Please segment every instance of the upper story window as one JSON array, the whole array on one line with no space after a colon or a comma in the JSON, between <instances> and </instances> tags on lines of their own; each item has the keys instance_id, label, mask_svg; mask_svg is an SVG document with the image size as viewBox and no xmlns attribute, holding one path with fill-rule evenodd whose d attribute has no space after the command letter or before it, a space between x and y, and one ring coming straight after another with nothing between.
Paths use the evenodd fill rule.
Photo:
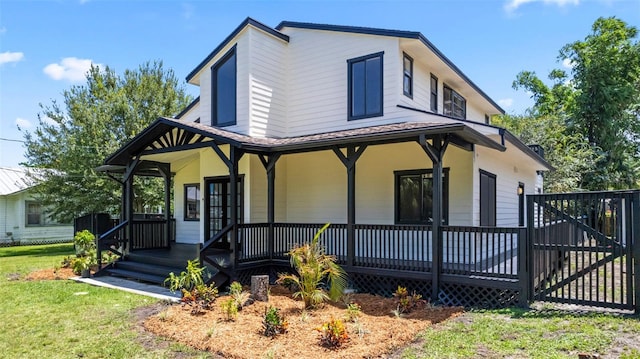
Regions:
<instances>
[{"instance_id":1,"label":"upper story window","mask_svg":"<svg viewBox=\"0 0 640 359\"><path fill-rule=\"evenodd\" d=\"M438 78L432 74L431 73L430 84L430 108L432 112L437 113L438 111Z\"/></svg>"},{"instance_id":2,"label":"upper story window","mask_svg":"<svg viewBox=\"0 0 640 359\"><path fill-rule=\"evenodd\" d=\"M445 85L444 88L444 93L443 95L444 99L443 114L449 116L461 119L466 119L466 102L465 98L452 89Z\"/></svg>"},{"instance_id":3,"label":"upper story window","mask_svg":"<svg viewBox=\"0 0 640 359\"><path fill-rule=\"evenodd\" d=\"M403 94L409 97L412 98L413 94L413 59L405 53L403 59Z\"/></svg>"},{"instance_id":4,"label":"upper story window","mask_svg":"<svg viewBox=\"0 0 640 359\"><path fill-rule=\"evenodd\" d=\"M227 126L236 124L236 89L237 85L236 74L236 49L235 45L231 50L220 59L212 68L212 126Z\"/></svg>"},{"instance_id":5,"label":"upper story window","mask_svg":"<svg viewBox=\"0 0 640 359\"><path fill-rule=\"evenodd\" d=\"M348 107L349 114L348 119L353 120L379 116L383 116L383 80L382 76L383 68L383 52L372 54L348 60Z\"/></svg>"}]
</instances>

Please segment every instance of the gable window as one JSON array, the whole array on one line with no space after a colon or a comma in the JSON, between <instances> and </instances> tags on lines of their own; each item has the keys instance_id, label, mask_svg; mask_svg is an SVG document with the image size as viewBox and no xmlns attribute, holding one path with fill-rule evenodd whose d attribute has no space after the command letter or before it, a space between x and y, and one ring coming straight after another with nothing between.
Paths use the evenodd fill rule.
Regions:
<instances>
[{"instance_id":1,"label":"gable window","mask_svg":"<svg viewBox=\"0 0 640 359\"><path fill-rule=\"evenodd\" d=\"M383 81L382 77L383 61L383 52L378 53L348 60L348 108L349 114L348 119L353 120L379 116L383 116Z\"/></svg>"},{"instance_id":2,"label":"gable window","mask_svg":"<svg viewBox=\"0 0 640 359\"><path fill-rule=\"evenodd\" d=\"M480 226L496 226L496 175L480 169Z\"/></svg>"},{"instance_id":3,"label":"gable window","mask_svg":"<svg viewBox=\"0 0 640 359\"><path fill-rule=\"evenodd\" d=\"M444 99L443 114L449 116L456 118L462 119L466 119L466 102L465 98L449 87L445 85L443 95Z\"/></svg>"},{"instance_id":4,"label":"gable window","mask_svg":"<svg viewBox=\"0 0 640 359\"><path fill-rule=\"evenodd\" d=\"M26 209L26 226L32 226L45 225L44 221L43 210L41 203L33 201L28 201L25 203Z\"/></svg>"},{"instance_id":5,"label":"gable window","mask_svg":"<svg viewBox=\"0 0 640 359\"><path fill-rule=\"evenodd\" d=\"M438 78L432 74L431 73L430 84L430 107L432 112L437 113L438 111Z\"/></svg>"},{"instance_id":6,"label":"gable window","mask_svg":"<svg viewBox=\"0 0 640 359\"><path fill-rule=\"evenodd\" d=\"M220 59L212 68L212 126L227 126L236 124L236 89L237 85L236 74L236 49L235 45L231 50Z\"/></svg>"},{"instance_id":7,"label":"gable window","mask_svg":"<svg viewBox=\"0 0 640 359\"><path fill-rule=\"evenodd\" d=\"M412 98L413 94L413 59L406 54L404 54L403 61L403 94L409 97Z\"/></svg>"},{"instance_id":8,"label":"gable window","mask_svg":"<svg viewBox=\"0 0 640 359\"><path fill-rule=\"evenodd\" d=\"M422 169L424 170L395 171L395 222L399 224L433 224L433 203L432 199L433 183L432 169ZM448 169L443 169L443 192L442 215L444 224L448 224L448 191Z\"/></svg>"},{"instance_id":9,"label":"gable window","mask_svg":"<svg viewBox=\"0 0 640 359\"><path fill-rule=\"evenodd\" d=\"M184 214L184 221L198 221L200 218L200 184L184 184L184 201L185 205Z\"/></svg>"}]
</instances>

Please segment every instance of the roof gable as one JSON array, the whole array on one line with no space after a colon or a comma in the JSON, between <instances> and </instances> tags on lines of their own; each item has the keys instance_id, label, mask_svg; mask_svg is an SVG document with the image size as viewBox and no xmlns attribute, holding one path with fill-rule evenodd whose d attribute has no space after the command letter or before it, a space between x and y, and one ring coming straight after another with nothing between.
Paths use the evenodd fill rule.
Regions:
<instances>
[{"instance_id":1,"label":"roof gable","mask_svg":"<svg viewBox=\"0 0 640 359\"><path fill-rule=\"evenodd\" d=\"M188 82L192 80L206 65L246 27L251 26L264 32L288 42L290 37L255 20L249 17L247 17L240 25L217 46L198 66L187 75L186 80Z\"/></svg>"},{"instance_id":2,"label":"roof gable","mask_svg":"<svg viewBox=\"0 0 640 359\"><path fill-rule=\"evenodd\" d=\"M19 192L27 189L35 185L35 184L32 178L28 176L27 170L23 168L14 168L0 167L0 195L7 195Z\"/></svg>"}]
</instances>

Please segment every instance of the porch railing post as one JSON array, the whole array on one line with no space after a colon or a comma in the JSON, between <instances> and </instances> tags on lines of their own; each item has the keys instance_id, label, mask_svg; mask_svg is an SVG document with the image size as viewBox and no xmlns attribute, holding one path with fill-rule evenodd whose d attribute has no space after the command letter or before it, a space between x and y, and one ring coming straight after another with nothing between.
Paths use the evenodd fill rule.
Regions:
<instances>
[{"instance_id":1,"label":"porch railing post","mask_svg":"<svg viewBox=\"0 0 640 359\"><path fill-rule=\"evenodd\" d=\"M634 268L634 291L635 295L634 308L635 314L640 314L640 191L634 191L632 196L633 208L629 220L630 225L633 232L633 237L631 242L633 254Z\"/></svg>"},{"instance_id":2,"label":"porch railing post","mask_svg":"<svg viewBox=\"0 0 640 359\"><path fill-rule=\"evenodd\" d=\"M519 293L518 304L521 307L528 307L528 300L530 296L529 291L529 280L530 276L528 272L529 263L528 246L529 248L528 232L526 227L520 227L518 231L518 250L517 248L518 272Z\"/></svg>"},{"instance_id":3,"label":"porch railing post","mask_svg":"<svg viewBox=\"0 0 640 359\"><path fill-rule=\"evenodd\" d=\"M525 282L527 286L527 301L532 301L535 293L535 279L536 273L534 272L536 259L534 249L534 243L535 239L534 235L535 231L534 224L534 219L536 215L534 211L535 195L528 195L526 199L527 210L526 211L527 247L528 251L527 260L527 278Z\"/></svg>"}]
</instances>

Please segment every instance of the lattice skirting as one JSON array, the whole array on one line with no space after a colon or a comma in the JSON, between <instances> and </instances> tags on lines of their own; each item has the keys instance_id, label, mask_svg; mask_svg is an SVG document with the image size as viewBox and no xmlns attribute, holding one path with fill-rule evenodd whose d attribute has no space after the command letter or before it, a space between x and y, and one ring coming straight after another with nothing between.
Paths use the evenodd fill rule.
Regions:
<instances>
[{"instance_id":1,"label":"lattice skirting","mask_svg":"<svg viewBox=\"0 0 640 359\"><path fill-rule=\"evenodd\" d=\"M440 304L448 306L458 306L484 308L501 308L517 305L519 292L515 290L490 288L449 283L442 283L438 298Z\"/></svg>"},{"instance_id":2,"label":"lattice skirting","mask_svg":"<svg viewBox=\"0 0 640 359\"><path fill-rule=\"evenodd\" d=\"M457 284L453 283L442 283L436 304L447 306L463 306L469 308L500 308L518 305L518 291ZM387 297L392 296L398 286L406 287L410 293L415 292L426 298L431 298L431 282L427 280L406 279L380 275L349 273L349 287L359 292L375 294ZM264 266L237 271L237 280L246 285L250 284L252 275L269 275L271 284L275 283L279 273L290 272L291 268L287 266Z\"/></svg>"}]
</instances>

